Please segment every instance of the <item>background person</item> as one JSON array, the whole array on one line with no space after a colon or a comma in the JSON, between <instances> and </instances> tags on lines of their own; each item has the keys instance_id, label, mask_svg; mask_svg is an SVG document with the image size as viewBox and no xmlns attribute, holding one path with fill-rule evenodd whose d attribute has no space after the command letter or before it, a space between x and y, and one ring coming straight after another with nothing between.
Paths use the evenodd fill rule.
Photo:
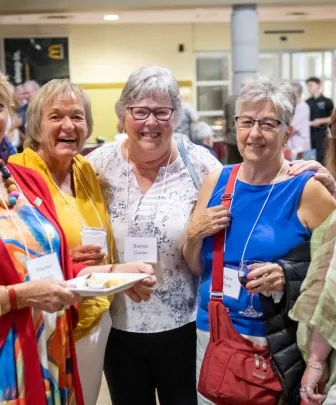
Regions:
<instances>
[{"instance_id":1,"label":"background person","mask_svg":"<svg viewBox=\"0 0 336 405\"><path fill-rule=\"evenodd\" d=\"M214 142L212 129L209 124L203 121L199 121L193 125L193 142L197 145L199 145L207 149L212 155L218 159L216 152L213 147Z\"/></svg>"},{"instance_id":2,"label":"background person","mask_svg":"<svg viewBox=\"0 0 336 405\"><path fill-rule=\"evenodd\" d=\"M190 103L190 90L186 88L180 89L181 103L181 108L180 117L174 132L183 134L189 137L193 142L193 130L192 132L193 124L199 120L198 114L194 107Z\"/></svg>"},{"instance_id":3,"label":"background person","mask_svg":"<svg viewBox=\"0 0 336 405\"><path fill-rule=\"evenodd\" d=\"M322 92L322 87L321 80L316 77L309 77L306 81L308 91L311 96L306 102L310 108L311 141L312 148L316 150L316 159L319 163L324 164L325 151L326 149L327 128L330 121L330 117L334 107L332 100L324 96Z\"/></svg>"},{"instance_id":4,"label":"background person","mask_svg":"<svg viewBox=\"0 0 336 405\"><path fill-rule=\"evenodd\" d=\"M223 127L225 139L227 145L228 157L228 161L227 159L228 164L233 164L242 162L242 158L239 152L237 145L236 133L234 117L235 111L235 106L238 96L237 94L233 94L228 96L227 100L224 106L224 114Z\"/></svg>"},{"instance_id":5,"label":"background person","mask_svg":"<svg viewBox=\"0 0 336 405\"><path fill-rule=\"evenodd\" d=\"M310 111L309 107L307 103L301 100L303 89L300 83L291 83L292 86L295 92L296 104L294 116L291 124L293 127L293 132L287 143L287 147L291 152L291 160L302 159L304 152L308 152L311 148L310 129Z\"/></svg>"}]
</instances>

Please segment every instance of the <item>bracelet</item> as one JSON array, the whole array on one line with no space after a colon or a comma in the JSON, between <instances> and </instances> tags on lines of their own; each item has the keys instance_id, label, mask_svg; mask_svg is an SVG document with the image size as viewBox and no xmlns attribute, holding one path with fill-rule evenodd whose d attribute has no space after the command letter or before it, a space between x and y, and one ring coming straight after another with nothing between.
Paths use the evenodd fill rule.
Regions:
<instances>
[{"instance_id":1,"label":"bracelet","mask_svg":"<svg viewBox=\"0 0 336 405\"><path fill-rule=\"evenodd\" d=\"M10 311L15 311L18 309L17 302L17 298L15 286L6 286L6 291L8 294L10 307Z\"/></svg>"},{"instance_id":2,"label":"bracelet","mask_svg":"<svg viewBox=\"0 0 336 405\"><path fill-rule=\"evenodd\" d=\"M307 362L310 368L314 369L315 370L322 371L325 367L326 366L325 362L321 362L311 363L309 359Z\"/></svg>"},{"instance_id":3,"label":"bracelet","mask_svg":"<svg viewBox=\"0 0 336 405\"><path fill-rule=\"evenodd\" d=\"M114 272L116 264L112 264L110 267L109 271L107 272L110 273Z\"/></svg>"}]
</instances>

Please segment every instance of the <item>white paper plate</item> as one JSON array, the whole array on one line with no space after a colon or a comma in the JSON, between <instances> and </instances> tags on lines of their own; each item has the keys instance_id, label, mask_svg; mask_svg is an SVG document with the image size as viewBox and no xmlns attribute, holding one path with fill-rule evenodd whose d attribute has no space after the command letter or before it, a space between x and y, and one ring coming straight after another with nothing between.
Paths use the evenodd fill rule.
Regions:
<instances>
[{"instance_id":1,"label":"white paper plate","mask_svg":"<svg viewBox=\"0 0 336 405\"><path fill-rule=\"evenodd\" d=\"M108 296L125 290L131 287L138 282L150 276L145 273L94 273L96 277L99 277L99 279L104 279L104 281L111 280L120 280L117 286L115 286L108 288L92 288L87 286L85 282L89 275L87 275L72 279L67 281L68 287L69 290L74 292L81 296L91 297L102 296Z\"/></svg>"}]
</instances>

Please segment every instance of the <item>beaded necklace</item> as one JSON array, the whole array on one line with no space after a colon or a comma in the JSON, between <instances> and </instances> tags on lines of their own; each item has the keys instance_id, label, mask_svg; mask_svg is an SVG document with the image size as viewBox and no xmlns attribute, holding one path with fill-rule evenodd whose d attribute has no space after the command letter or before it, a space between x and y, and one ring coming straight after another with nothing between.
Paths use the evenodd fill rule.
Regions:
<instances>
[{"instance_id":1,"label":"beaded necklace","mask_svg":"<svg viewBox=\"0 0 336 405\"><path fill-rule=\"evenodd\" d=\"M6 208L5 203L10 208L15 206L18 199L20 195L18 189L12 176L4 161L5 160L0 159L0 171L4 180L4 183L7 189L8 195L8 199L3 201L3 199L0 200L0 205L2 208Z\"/></svg>"}]
</instances>

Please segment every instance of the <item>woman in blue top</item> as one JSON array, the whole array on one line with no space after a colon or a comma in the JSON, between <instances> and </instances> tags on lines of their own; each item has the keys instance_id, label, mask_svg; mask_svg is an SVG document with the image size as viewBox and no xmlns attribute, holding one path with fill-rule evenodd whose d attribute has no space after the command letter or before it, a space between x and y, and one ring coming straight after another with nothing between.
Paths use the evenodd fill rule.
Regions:
<instances>
[{"instance_id":1,"label":"woman in blue top","mask_svg":"<svg viewBox=\"0 0 336 405\"><path fill-rule=\"evenodd\" d=\"M299 404L300 373L305 369L297 365L299 355L294 351L296 326L290 325L284 320L283 309L288 310L289 301L297 298L300 286L307 270L307 265L296 269L295 265L285 266L277 262L298 246L310 239L311 231L318 227L336 207L335 201L324 186L313 178L313 172L306 172L294 177L289 174L290 166L283 156L283 150L293 130L290 124L295 110L295 96L289 83L277 83L265 78L248 83L241 91L236 104L237 144L244 161L238 173L230 213L220 204L232 167L226 167L209 175L202 186L184 247L185 260L192 271L201 276L197 322L198 334L198 375L209 338L208 306L210 295L213 246L213 235L229 226L225 254L225 267L230 267L236 289L225 288L224 304L229 310L230 318L237 331L255 343L269 348L273 357L277 359L276 367L284 390L282 404ZM239 286L237 271L242 260L250 260L263 263L250 273L246 291ZM248 307L249 294L255 294L254 307L265 314L272 313L272 337L265 317L248 318L240 313ZM287 342L281 341L282 349L290 347L289 352L285 350L278 357L272 351L285 335ZM295 370L288 388L286 372ZM199 405L212 404L199 395ZM302 259L293 257L298 263ZM266 295L274 298L262 299ZM297 385L291 382L297 378Z\"/></svg>"}]
</instances>

